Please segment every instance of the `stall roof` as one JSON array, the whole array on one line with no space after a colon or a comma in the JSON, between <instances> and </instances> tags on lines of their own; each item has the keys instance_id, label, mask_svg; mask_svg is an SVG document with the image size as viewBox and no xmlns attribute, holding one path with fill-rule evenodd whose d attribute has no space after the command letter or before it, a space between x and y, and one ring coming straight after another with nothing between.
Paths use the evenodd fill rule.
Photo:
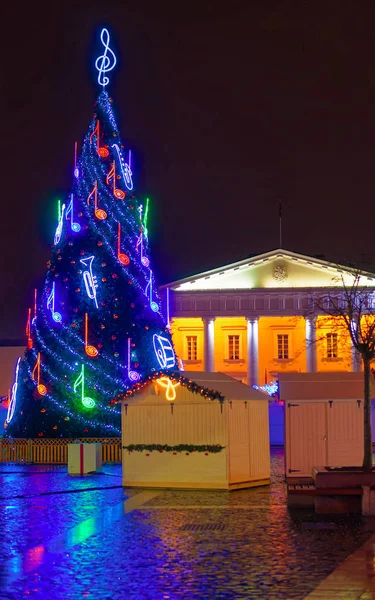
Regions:
<instances>
[{"instance_id":1,"label":"stall roof","mask_svg":"<svg viewBox=\"0 0 375 600\"><path fill-rule=\"evenodd\" d=\"M182 371L181 375L206 388L216 390L222 394L225 398L225 400L248 400L257 401L255 400L269 401L269 397L264 394L228 375L220 372L208 372L186 371Z\"/></svg>"}]
</instances>

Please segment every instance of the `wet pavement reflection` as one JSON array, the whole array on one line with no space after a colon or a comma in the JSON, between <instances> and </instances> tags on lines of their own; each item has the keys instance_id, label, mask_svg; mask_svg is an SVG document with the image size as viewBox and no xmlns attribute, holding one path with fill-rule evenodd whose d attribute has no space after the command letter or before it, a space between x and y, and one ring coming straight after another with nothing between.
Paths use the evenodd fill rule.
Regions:
<instances>
[{"instance_id":1,"label":"wet pavement reflection","mask_svg":"<svg viewBox=\"0 0 375 600\"><path fill-rule=\"evenodd\" d=\"M283 478L283 450L272 450L272 485L233 492L140 490L121 488L121 465L104 465L104 473L85 477L69 477L64 467L0 465L0 495L1 507L0 530L0 600L53 597L53 600L102 599L150 600L257 599L301 599L311 592L345 559L364 544L375 530L374 520L356 516L322 517L306 510L290 512L286 506L286 488Z\"/></svg>"}]
</instances>

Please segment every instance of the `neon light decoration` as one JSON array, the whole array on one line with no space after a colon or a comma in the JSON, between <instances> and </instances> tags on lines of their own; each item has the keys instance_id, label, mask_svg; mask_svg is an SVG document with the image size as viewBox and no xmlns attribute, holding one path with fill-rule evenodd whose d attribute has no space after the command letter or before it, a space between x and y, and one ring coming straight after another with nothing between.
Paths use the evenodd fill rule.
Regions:
<instances>
[{"instance_id":1,"label":"neon light decoration","mask_svg":"<svg viewBox=\"0 0 375 600\"><path fill-rule=\"evenodd\" d=\"M176 388L181 384L178 382L174 383L167 377L163 377L156 380L157 384L159 384L161 387L166 388L166 400L171 401L175 400L176 396Z\"/></svg>"},{"instance_id":2,"label":"neon light decoration","mask_svg":"<svg viewBox=\"0 0 375 600\"><path fill-rule=\"evenodd\" d=\"M100 122L98 119L94 130L90 136L90 143L92 143L92 139L95 134L96 136L96 149L99 156L103 158L107 158L109 156L109 152L107 148L103 147L100 147Z\"/></svg>"},{"instance_id":3,"label":"neon light decoration","mask_svg":"<svg viewBox=\"0 0 375 600\"><path fill-rule=\"evenodd\" d=\"M79 174L79 170L77 166L77 142L75 142L74 151L74 175L78 180Z\"/></svg>"},{"instance_id":4,"label":"neon light decoration","mask_svg":"<svg viewBox=\"0 0 375 600\"><path fill-rule=\"evenodd\" d=\"M85 343L84 341L85 349L85 353L90 357L94 357L98 356L98 352L97 348L91 345L88 345L88 313L85 313Z\"/></svg>"},{"instance_id":5,"label":"neon light decoration","mask_svg":"<svg viewBox=\"0 0 375 600\"><path fill-rule=\"evenodd\" d=\"M136 248L137 252L139 252L139 248L140 246L141 262L143 266L148 267L150 263L149 259L145 256L143 256L143 233L141 230L141 232L138 238L137 237Z\"/></svg>"},{"instance_id":6,"label":"neon light decoration","mask_svg":"<svg viewBox=\"0 0 375 600\"><path fill-rule=\"evenodd\" d=\"M41 362L40 353L37 354L37 359L36 363L32 372L32 380L35 381L35 372L37 369L37 390L40 395L43 396L47 393L47 389L46 386L40 383L40 378Z\"/></svg>"},{"instance_id":7,"label":"neon light decoration","mask_svg":"<svg viewBox=\"0 0 375 600\"><path fill-rule=\"evenodd\" d=\"M158 312L159 308L159 306L156 302L152 300L152 271L150 270L149 282L148 283L145 290L145 294L149 299L150 308L155 312Z\"/></svg>"},{"instance_id":8,"label":"neon light decoration","mask_svg":"<svg viewBox=\"0 0 375 600\"><path fill-rule=\"evenodd\" d=\"M122 254L120 249L121 245L121 226L119 222L118 225L118 245L117 254L119 262L124 265L129 265L130 261L130 259L128 255L123 253Z\"/></svg>"},{"instance_id":9,"label":"neon light decoration","mask_svg":"<svg viewBox=\"0 0 375 600\"><path fill-rule=\"evenodd\" d=\"M170 291L168 286L166 289L166 300L167 318L167 328L170 329Z\"/></svg>"},{"instance_id":10,"label":"neon light decoration","mask_svg":"<svg viewBox=\"0 0 375 600\"><path fill-rule=\"evenodd\" d=\"M28 311L28 317L26 325L27 346L28 350L32 348L31 327L31 308L29 308Z\"/></svg>"},{"instance_id":11,"label":"neon light decoration","mask_svg":"<svg viewBox=\"0 0 375 600\"><path fill-rule=\"evenodd\" d=\"M62 322L62 315L58 312L55 311L55 282L53 282L51 292L47 300L47 310L51 310L52 316L54 321L58 323Z\"/></svg>"},{"instance_id":12,"label":"neon light decoration","mask_svg":"<svg viewBox=\"0 0 375 600\"><path fill-rule=\"evenodd\" d=\"M35 287L34 292L34 313L33 322L35 318L36 320L37 310L37 290Z\"/></svg>"},{"instance_id":13,"label":"neon light decoration","mask_svg":"<svg viewBox=\"0 0 375 600\"><path fill-rule=\"evenodd\" d=\"M78 223L74 222L73 214L74 212L74 198L72 193L71 195L71 199L66 212L66 219L68 219L70 213L70 220L71 230L75 232L79 232L81 229L81 225Z\"/></svg>"},{"instance_id":14,"label":"neon light decoration","mask_svg":"<svg viewBox=\"0 0 375 600\"><path fill-rule=\"evenodd\" d=\"M62 231L64 214L65 206L63 203L61 213L59 218L59 222L55 233L54 240L54 245L56 245L60 242Z\"/></svg>"},{"instance_id":15,"label":"neon light decoration","mask_svg":"<svg viewBox=\"0 0 375 600\"><path fill-rule=\"evenodd\" d=\"M270 396L275 396L278 392L278 382L270 382L269 384L265 384L261 386L255 384L252 386L254 389L262 391L266 393Z\"/></svg>"},{"instance_id":16,"label":"neon light decoration","mask_svg":"<svg viewBox=\"0 0 375 600\"><path fill-rule=\"evenodd\" d=\"M126 195L124 191L121 190L116 187L116 176L115 161L113 161L112 165L111 163L111 168L106 178L106 183L109 185L111 179L112 179L113 185L113 193L116 198L120 199L124 199Z\"/></svg>"},{"instance_id":17,"label":"neon light decoration","mask_svg":"<svg viewBox=\"0 0 375 600\"><path fill-rule=\"evenodd\" d=\"M84 364L82 364L81 371L77 379L74 384L73 388L74 392L76 392L79 385L81 385L81 396L82 404L87 408L92 408L95 406L95 402L92 398L85 396L85 387L84 368Z\"/></svg>"},{"instance_id":18,"label":"neon light decoration","mask_svg":"<svg viewBox=\"0 0 375 600\"><path fill-rule=\"evenodd\" d=\"M115 148L117 153L123 178L125 185L129 191L133 190L132 172L130 167L131 159L131 152L129 149L129 164L125 163L120 149L117 144L112 144L112 148Z\"/></svg>"},{"instance_id":19,"label":"neon light decoration","mask_svg":"<svg viewBox=\"0 0 375 600\"><path fill-rule=\"evenodd\" d=\"M154 334L153 337L153 344L155 353L161 368L170 368L174 366L176 362L175 358L175 354L172 346L170 340L160 335Z\"/></svg>"},{"instance_id":20,"label":"neon light decoration","mask_svg":"<svg viewBox=\"0 0 375 600\"><path fill-rule=\"evenodd\" d=\"M128 347L127 351L128 367L128 377L130 381L135 382L136 382L140 380L140 376L138 372L131 370L131 338L128 338Z\"/></svg>"},{"instance_id":21,"label":"neon light decoration","mask_svg":"<svg viewBox=\"0 0 375 600\"><path fill-rule=\"evenodd\" d=\"M145 238L148 238L148 233L147 224L148 216L149 202L149 198L146 199L145 211L144 216L142 221L144 236L145 234Z\"/></svg>"},{"instance_id":22,"label":"neon light decoration","mask_svg":"<svg viewBox=\"0 0 375 600\"><path fill-rule=\"evenodd\" d=\"M83 279L88 297L95 301L96 308L98 308L97 297L96 289L98 288L97 277L93 275L92 268L92 264L94 259L94 255L84 259L80 259L80 261L88 270L83 271Z\"/></svg>"},{"instance_id":23,"label":"neon light decoration","mask_svg":"<svg viewBox=\"0 0 375 600\"><path fill-rule=\"evenodd\" d=\"M94 213L96 217L100 220L105 220L107 217L107 213L103 210L102 209L98 209L98 199L97 186L97 182L96 180L93 189L89 195L87 199L87 203L89 206L91 197L94 196Z\"/></svg>"},{"instance_id":24,"label":"neon light decoration","mask_svg":"<svg viewBox=\"0 0 375 600\"><path fill-rule=\"evenodd\" d=\"M21 357L19 357L17 361L15 375L15 380L13 385L12 388L11 396L8 408L8 410L6 418L6 423L9 424L13 418L16 406L17 397L18 379L19 368L21 359Z\"/></svg>"},{"instance_id":25,"label":"neon light decoration","mask_svg":"<svg viewBox=\"0 0 375 600\"><path fill-rule=\"evenodd\" d=\"M106 73L112 70L115 66L117 61L114 52L109 48L109 44L110 38L108 30L104 27L101 32L101 41L104 47L104 54L100 56L96 59L95 66L98 71L98 83L104 87L109 84L109 79L106 75ZM109 52L109 55L106 54Z\"/></svg>"}]
</instances>

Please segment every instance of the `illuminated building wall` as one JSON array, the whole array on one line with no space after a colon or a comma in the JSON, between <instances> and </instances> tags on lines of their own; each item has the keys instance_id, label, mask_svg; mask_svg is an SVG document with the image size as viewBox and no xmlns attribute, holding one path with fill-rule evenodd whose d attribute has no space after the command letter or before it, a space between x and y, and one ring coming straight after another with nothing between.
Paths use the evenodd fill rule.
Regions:
<instances>
[{"instance_id":1,"label":"illuminated building wall","mask_svg":"<svg viewBox=\"0 0 375 600\"><path fill-rule=\"evenodd\" d=\"M336 266L328 262L282 250L278 250L167 285L169 302L168 313L171 318L171 329L177 355L182 361L185 369L191 371L217 371L226 373L250 384L262 385L277 380L279 372L361 371L361 364L354 352L346 328L340 328L333 318L310 310L311 297L331 287L336 287L339 273ZM372 288L375 281L367 277Z\"/></svg>"}]
</instances>

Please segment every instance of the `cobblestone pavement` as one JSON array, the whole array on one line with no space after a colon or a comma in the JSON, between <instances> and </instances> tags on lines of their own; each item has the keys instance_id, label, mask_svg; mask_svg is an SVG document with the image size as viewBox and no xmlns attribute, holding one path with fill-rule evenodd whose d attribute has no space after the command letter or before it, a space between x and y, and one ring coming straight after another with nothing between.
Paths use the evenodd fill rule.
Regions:
<instances>
[{"instance_id":1,"label":"cobblestone pavement","mask_svg":"<svg viewBox=\"0 0 375 600\"><path fill-rule=\"evenodd\" d=\"M289 511L286 506L286 488L283 479L283 450L272 450L272 485L234 492L194 491L143 491L121 488L121 466L105 465L103 474L86 477L68 477L65 467L0 465L0 600L18 600L24 598L52 598L56 600L77 600L83 598L91 600L157 600L302 599L330 574L341 562L361 546L375 530L375 521L358 516L320 517L309 511Z\"/></svg>"}]
</instances>

